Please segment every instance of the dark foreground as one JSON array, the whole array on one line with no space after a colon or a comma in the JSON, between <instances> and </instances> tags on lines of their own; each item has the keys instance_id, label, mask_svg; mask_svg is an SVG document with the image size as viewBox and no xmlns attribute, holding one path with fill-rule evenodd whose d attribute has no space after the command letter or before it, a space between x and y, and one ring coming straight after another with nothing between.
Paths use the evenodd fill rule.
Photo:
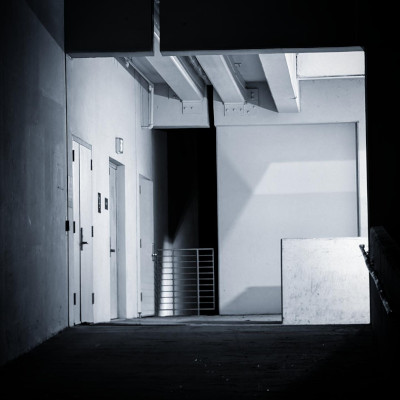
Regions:
<instances>
[{"instance_id":1,"label":"dark foreground","mask_svg":"<svg viewBox=\"0 0 400 400\"><path fill-rule=\"evenodd\" d=\"M13 399L20 395L24 398L59 399L103 398L122 399L211 399L292 398L299 396L307 398L359 398L354 395L383 394L379 376L379 365L374 342L369 325L322 326L238 325L214 326L206 325L170 326L102 326L96 325L69 328L0 370L2 394L10 393L3 398Z\"/></svg>"}]
</instances>

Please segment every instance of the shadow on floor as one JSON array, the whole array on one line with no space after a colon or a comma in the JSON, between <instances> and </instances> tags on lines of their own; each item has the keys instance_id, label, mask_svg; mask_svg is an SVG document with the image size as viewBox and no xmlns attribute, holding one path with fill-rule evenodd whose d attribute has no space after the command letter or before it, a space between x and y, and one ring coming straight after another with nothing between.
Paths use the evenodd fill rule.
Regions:
<instances>
[{"instance_id":1,"label":"shadow on floor","mask_svg":"<svg viewBox=\"0 0 400 400\"><path fill-rule=\"evenodd\" d=\"M348 393L357 394L372 394L377 387L381 395L377 371L377 354L369 325L323 326L236 325L216 326L203 325L159 326L100 326L94 325L69 328L1 369L1 383L3 392L8 391L16 398L20 395L29 398L54 399L110 398L117 399L201 399L291 398L299 394L327 399L342 397Z\"/></svg>"}]
</instances>

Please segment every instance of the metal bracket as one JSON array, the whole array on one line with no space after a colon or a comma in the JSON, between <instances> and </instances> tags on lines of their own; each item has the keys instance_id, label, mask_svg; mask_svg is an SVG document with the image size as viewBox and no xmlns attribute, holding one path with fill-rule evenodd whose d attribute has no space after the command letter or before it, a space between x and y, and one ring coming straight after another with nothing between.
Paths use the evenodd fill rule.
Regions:
<instances>
[{"instance_id":1,"label":"metal bracket","mask_svg":"<svg viewBox=\"0 0 400 400\"><path fill-rule=\"evenodd\" d=\"M244 109L244 115L254 115L257 111L257 110L259 103L259 93L257 88L246 89L247 95L247 100Z\"/></svg>"},{"instance_id":2,"label":"metal bracket","mask_svg":"<svg viewBox=\"0 0 400 400\"><path fill-rule=\"evenodd\" d=\"M182 113L185 114L201 114L203 109L203 102L201 101L182 101Z\"/></svg>"},{"instance_id":3,"label":"metal bracket","mask_svg":"<svg viewBox=\"0 0 400 400\"><path fill-rule=\"evenodd\" d=\"M246 101L243 103L224 103L224 115L226 116L241 115L246 116L251 115L256 113L259 102L259 93L257 88L246 89Z\"/></svg>"},{"instance_id":4,"label":"metal bracket","mask_svg":"<svg viewBox=\"0 0 400 400\"><path fill-rule=\"evenodd\" d=\"M258 88L248 88L250 89L246 89L247 95L247 103L250 103L258 106L259 104L259 93Z\"/></svg>"},{"instance_id":5,"label":"metal bracket","mask_svg":"<svg viewBox=\"0 0 400 400\"><path fill-rule=\"evenodd\" d=\"M244 108L245 104L243 103L224 103L224 112L225 116L234 115L244 115Z\"/></svg>"}]
</instances>

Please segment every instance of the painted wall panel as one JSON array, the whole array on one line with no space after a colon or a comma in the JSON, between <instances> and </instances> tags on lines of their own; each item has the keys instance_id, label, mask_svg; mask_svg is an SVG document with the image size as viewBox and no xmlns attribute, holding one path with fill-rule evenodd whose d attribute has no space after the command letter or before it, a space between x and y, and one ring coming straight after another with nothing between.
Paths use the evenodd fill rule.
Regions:
<instances>
[{"instance_id":1,"label":"painted wall panel","mask_svg":"<svg viewBox=\"0 0 400 400\"><path fill-rule=\"evenodd\" d=\"M365 79L335 79L300 81L300 113L280 113L276 112L275 106L267 85L263 83L252 83L252 87L258 88L259 96L259 104L254 106L248 114L242 115L225 115L224 107L217 94L214 93L215 126L242 126L245 131L249 125L276 125L342 123L355 122L357 131L357 159L360 225L360 234L364 236L368 235L368 212L367 187L366 142L365 99Z\"/></svg>"},{"instance_id":2,"label":"painted wall panel","mask_svg":"<svg viewBox=\"0 0 400 400\"><path fill-rule=\"evenodd\" d=\"M267 313L279 313L281 309L281 282L280 239L286 237L329 237L358 236L357 153L355 124L285 125L234 127L219 127L217 131L218 208L219 238L220 314Z\"/></svg>"},{"instance_id":3,"label":"painted wall panel","mask_svg":"<svg viewBox=\"0 0 400 400\"><path fill-rule=\"evenodd\" d=\"M282 287L283 323L292 325L301 324L368 324L370 320L369 297L369 274L362 254L358 245L367 243L367 237L357 238L296 239L282 239Z\"/></svg>"}]
</instances>

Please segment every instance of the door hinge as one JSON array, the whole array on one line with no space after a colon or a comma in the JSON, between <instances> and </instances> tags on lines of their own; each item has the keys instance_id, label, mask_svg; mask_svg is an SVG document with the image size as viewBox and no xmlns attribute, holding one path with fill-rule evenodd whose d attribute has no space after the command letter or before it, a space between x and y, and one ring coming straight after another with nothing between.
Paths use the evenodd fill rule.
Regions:
<instances>
[{"instance_id":1,"label":"door hinge","mask_svg":"<svg viewBox=\"0 0 400 400\"><path fill-rule=\"evenodd\" d=\"M96 303L95 302L95 295L96 294L92 293L92 304Z\"/></svg>"},{"instance_id":2,"label":"door hinge","mask_svg":"<svg viewBox=\"0 0 400 400\"><path fill-rule=\"evenodd\" d=\"M76 305L76 293L73 293L73 304Z\"/></svg>"},{"instance_id":3,"label":"door hinge","mask_svg":"<svg viewBox=\"0 0 400 400\"><path fill-rule=\"evenodd\" d=\"M76 223L77 222L73 221L73 233L77 232L76 231Z\"/></svg>"},{"instance_id":4,"label":"door hinge","mask_svg":"<svg viewBox=\"0 0 400 400\"><path fill-rule=\"evenodd\" d=\"M141 194L141 185L139 185L139 194Z\"/></svg>"},{"instance_id":5,"label":"door hinge","mask_svg":"<svg viewBox=\"0 0 400 400\"><path fill-rule=\"evenodd\" d=\"M140 248L142 248L142 239L140 239Z\"/></svg>"},{"instance_id":6,"label":"door hinge","mask_svg":"<svg viewBox=\"0 0 400 400\"><path fill-rule=\"evenodd\" d=\"M75 159L75 150L72 150L72 160L74 163Z\"/></svg>"},{"instance_id":7,"label":"door hinge","mask_svg":"<svg viewBox=\"0 0 400 400\"><path fill-rule=\"evenodd\" d=\"M91 236L94 237L94 228L92 225L91 230Z\"/></svg>"},{"instance_id":8,"label":"door hinge","mask_svg":"<svg viewBox=\"0 0 400 400\"><path fill-rule=\"evenodd\" d=\"M65 230L66 232L70 231L70 225L69 220L66 220L65 223Z\"/></svg>"},{"instance_id":9,"label":"door hinge","mask_svg":"<svg viewBox=\"0 0 400 400\"><path fill-rule=\"evenodd\" d=\"M91 158L90 169L93 170L93 161Z\"/></svg>"},{"instance_id":10,"label":"door hinge","mask_svg":"<svg viewBox=\"0 0 400 400\"><path fill-rule=\"evenodd\" d=\"M143 294L141 291L140 296L140 300L143 301Z\"/></svg>"}]
</instances>

